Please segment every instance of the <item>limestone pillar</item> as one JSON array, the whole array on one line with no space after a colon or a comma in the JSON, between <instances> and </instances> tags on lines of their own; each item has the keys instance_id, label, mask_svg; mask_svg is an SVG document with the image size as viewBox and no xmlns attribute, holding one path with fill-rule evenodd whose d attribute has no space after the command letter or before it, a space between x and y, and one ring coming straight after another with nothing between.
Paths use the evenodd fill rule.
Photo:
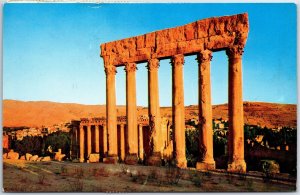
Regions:
<instances>
[{"instance_id":1,"label":"limestone pillar","mask_svg":"<svg viewBox=\"0 0 300 195\"><path fill-rule=\"evenodd\" d=\"M149 165L161 165L161 158L163 147L162 148L161 137L161 118L160 114L159 93L159 83L158 78L159 60L157 59L149 59L148 62L147 66L148 70L148 111L149 115L150 137L150 143L151 155L147 160Z\"/></svg>"},{"instance_id":2,"label":"limestone pillar","mask_svg":"<svg viewBox=\"0 0 300 195\"><path fill-rule=\"evenodd\" d=\"M100 152L99 147L99 125L95 125L95 153L99 153Z\"/></svg>"},{"instance_id":3,"label":"limestone pillar","mask_svg":"<svg viewBox=\"0 0 300 195\"><path fill-rule=\"evenodd\" d=\"M108 153L107 146L107 130L106 125L103 125L103 150L104 156L107 156L107 151Z\"/></svg>"},{"instance_id":4,"label":"limestone pillar","mask_svg":"<svg viewBox=\"0 0 300 195\"><path fill-rule=\"evenodd\" d=\"M197 162L196 168L201 170L206 169L210 170L215 169L215 162L213 156L213 135L212 116L211 93L210 65L210 62L212 58L212 52L208 49L198 53L197 59L199 64L198 67L199 68L198 77L199 109L199 142L200 158L200 162Z\"/></svg>"},{"instance_id":5,"label":"limestone pillar","mask_svg":"<svg viewBox=\"0 0 300 195\"><path fill-rule=\"evenodd\" d=\"M128 150L128 154L126 154L125 164L136 164L138 160L137 156L138 154L138 139L137 120L137 116L136 95L136 70L137 68L135 63L126 63L125 65L126 77L126 102L127 124L127 129L128 137L127 135Z\"/></svg>"},{"instance_id":6,"label":"limestone pillar","mask_svg":"<svg viewBox=\"0 0 300 195\"><path fill-rule=\"evenodd\" d=\"M125 156L125 137L124 124L121 124L120 127L120 146L121 144L120 149L121 154L120 154L122 162L123 160L124 162Z\"/></svg>"},{"instance_id":7,"label":"limestone pillar","mask_svg":"<svg viewBox=\"0 0 300 195\"><path fill-rule=\"evenodd\" d=\"M144 159L144 155L143 140L143 125L141 124L139 124L139 159L142 160Z\"/></svg>"},{"instance_id":8,"label":"limestone pillar","mask_svg":"<svg viewBox=\"0 0 300 195\"><path fill-rule=\"evenodd\" d=\"M172 57L172 95L173 93L172 100L173 123L174 139L175 143L175 153L176 163L178 167L183 168L187 167L187 164L185 150L186 145L185 142L185 124L184 101L184 92L183 75L184 55L180 54Z\"/></svg>"},{"instance_id":9,"label":"limestone pillar","mask_svg":"<svg viewBox=\"0 0 300 195\"><path fill-rule=\"evenodd\" d=\"M80 141L79 145L80 149L80 157L79 161L82 162L84 162L84 129L82 125L80 125L80 133L79 131L80 137L79 136Z\"/></svg>"},{"instance_id":10,"label":"limestone pillar","mask_svg":"<svg viewBox=\"0 0 300 195\"><path fill-rule=\"evenodd\" d=\"M246 164L244 160L244 128L243 109L242 86L242 59L243 47L238 46L234 46L234 47L227 49L226 54L227 53L229 61L229 96L228 100L229 120L229 135L228 156L229 154L228 169L230 171L246 171Z\"/></svg>"},{"instance_id":11,"label":"limestone pillar","mask_svg":"<svg viewBox=\"0 0 300 195\"><path fill-rule=\"evenodd\" d=\"M91 140L92 142L91 133L91 125L88 125L87 128L87 156L89 156L91 154L92 150L92 144Z\"/></svg>"},{"instance_id":12,"label":"limestone pillar","mask_svg":"<svg viewBox=\"0 0 300 195\"><path fill-rule=\"evenodd\" d=\"M108 156L104 161L104 162L111 163L116 163L117 161L117 119L116 100L115 81L116 67L111 65L105 67L106 77L106 118L108 142Z\"/></svg>"}]
</instances>

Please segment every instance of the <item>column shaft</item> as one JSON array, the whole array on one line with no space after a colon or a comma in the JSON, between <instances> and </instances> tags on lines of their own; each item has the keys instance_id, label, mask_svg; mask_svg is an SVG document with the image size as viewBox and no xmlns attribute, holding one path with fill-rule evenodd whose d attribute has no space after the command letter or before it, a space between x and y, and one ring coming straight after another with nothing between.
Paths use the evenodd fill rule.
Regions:
<instances>
[{"instance_id":1,"label":"column shaft","mask_svg":"<svg viewBox=\"0 0 300 195\"><path fill-rule=\"evenodd\" d=\"M99 125L95 125L95 153L99 153L100 152L99 147Z\"/></svg>"},{"instance_id":2,"label":"column shaft","mask_svg":"<svg viewBox=\"0 0 300 195\"><path fill-rule=\"evenodd\" d=\"M116 67L114 66L109 66L105 68L106 76L106 112L107 126L108 146L108 157L117 157L117 123L116 102L115 81Z\"/></svg>"},{"instance_id":3,"label":"column shaft","mask_svg":"<svg viewBox=\"0 0 300 195\"><path fill-rule=\"evenodd\" d=\"M161 158L163 151L163 147L161 135L161 118L160 114L159 93L158 74L159 64L159 60L157 59L149 59L148 62L147 66L148 70L148 110L149 116L150 138L150 142L149 144L151 152L151 156L147 159L149 165L161 166Z\"/></svg>"},{"instance_id":4,"label":"column shaft","mask_svg":"<svg viewBox=\"0 0 300 195\"><path fill-rule=\"evenodd\" d=\"M229 155L228 170L235 171L246 171L246 164L244 160L244 128L243 109L242 86L242 58L243 48L238 46L234 46L236 47L230 48L226 51L229 59L229 96L228 100L229 100L228 106L229 112L229 140L230 144L228 146L229 150L228 153Z\"/></svg>"},{"instance_id":5,"label":"column shaft","mask_svg":"<svg viewBox=\"0 0 300 195\"><path fill-rule=\"evenodd\" d=\"M80 137L79 136L80 141L79 145L80 149L80 162L84 162L84 129L82 125L80 125L80 133L79 131Z\"/></svg>"},{"instance_id":6,"label":"column shaft","mask_svg":"<svg viewBox=\"0 0 300 195\"><path fill-rule=\"evenodd\" d=\"M173 127L175 146L175 154L177 166L183 168L187 166L186 156L185 151L186 144L185 143L185 124L184 101L184 94L183 75L184 55L179 54L181 55L176 55L172 57L172 95L173 93L172 100L173 122Z\"/></svg>"},{"instance_id":7,"label":"column shaft","mask_svg":"<svg viewBox=\"0 0 300 195\"><path fill-rule=\"evenodd\" d=\"M120 140L121 138L120 143L121 146L120 147L121 155L120 153L121 159L123 162L125 158L125 137L124 124L121 124L120 127Z\"/></svg>"},{"instance_id":8,"label":"column shaft","mask_svg":"<svg viewBox=\"0 0 300 195\"><path fill-rule=\"evenodd\" d=\"M199 96L199 147L201 158L200 162L198 162L196 168L199 169L215 169L215 162L213 156L213 137L212 116L211 93L210 65L210 62L212 58L211 51L205 50L198 54L197 59L199 64L198 67L199 68L198 79L199 85L198 83L199 90L198 88Z\"/></svg>"},{"instance_id":9,"label":"column shaft","mask_svg":"<svg viewBox=\"0 0 300 195\"><path fill-rule=\"evenodd\" d=\"M103 125L103 152L104 156L107 156L107 151L108 153L107 146L107 130L106 125Z\"/></svg>"},{"instance_id":10,"label":"column shaft","mask_svg":"<svg viewBox=\"0 0 300 195\"><path fill-rule=\"evenodd\" d=\"M127 137L128 149L128 153L125 160L125 163L129 164L133 164L137 163L138 147L138 139L137 120L137 116L136 95L136 64L134 63L126 63L125 67L126 75L126 102L127 124L127 131L128 135Z\"/></svg>"},{"instance_id":11,"label":"column shaft","mask_svg":"<svg viewBox=\"0 0 300 195\"><path fill-rule=\"evenodd\" d=\"M87 156L89 156L91 154L92 150L92 145L91 130L91 125L88 125L87 128Z\"/></svg>"},{"instance_id":12,"label":"column shaft","mask_svg":"<svg viewBox=\"0 0 300 195\"><path fill-rule=\"evenodd\" d=\"M144 155L143 140L143 125L139 124L139 159L143 160L144 159Z\"/></svg>"}]
</instances>

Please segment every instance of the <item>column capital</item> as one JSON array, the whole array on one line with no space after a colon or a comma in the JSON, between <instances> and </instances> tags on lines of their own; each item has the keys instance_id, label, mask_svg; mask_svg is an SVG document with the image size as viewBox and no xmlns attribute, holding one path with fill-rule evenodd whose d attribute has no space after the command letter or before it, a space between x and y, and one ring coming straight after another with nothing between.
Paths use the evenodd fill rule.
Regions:
<instances>
[{"instance_id":1,"label":"column capital","mask_svg":"<svg viewBox=\"0 0 300 195\"><path fill-rule=\"evenodd\" d=\"M148 68L148 71L157 70L158 69L160 65L159 64L159 60L157 59L148 59L148 62L146 67Z\"/></svg>"},{"instance_id":2,"label":"column capital","mask_svg":"<svg viewBox=\"0 0 300 195\"><path fill-rule=\"evenodd\" d=\"M110 66L106 66L105 69L105 71L106 75L115 74L117 73L116 68L115 66L111 65Z\"/></svg>"},{"instance_id":3,"label":"column capital","mask_svg":"<svg viewBox=\"0 0 300 195\"><path fill-rule=\"evenodd\" d=\"M197 58L196 58L199 64L201 64L209 62L212 60L212 51L210 50L202 50L204 51L200 51L197 55Z\"/></svg>"},{"instance_id":4,"label":"column capital","mask_svg":"<svg viewBox=\"0 0 300 195\"><path fill-rule=\"evenodd\" d=\"M127 72L135 72L137 69L136 63L132 62L129 63L128 61L126 64L125 62L125 66L124 70Z\"/></svg>"},{"instance_id":5,"label":"column capital","mask_svg":"<svg viewBox=\"0 0 300 195\"><path fill-rule=\"evenodd\" d=\"M240 45L236 45L232 47L226 49L226 53L229 59L240 58L242 57L244 50L243 51L244 47L245 46Z\"/></svg>"},{"instance_id":6,"label":"column capital","mask_svg":"<svg viewBox=\"0 0 300 195\"><path fill-rule=\"evenodd\" d=\"M184 55L182 54L179 54L172 56L171 62L172 66L180 66L184 65Z\"/></svg>"}]
</instances>

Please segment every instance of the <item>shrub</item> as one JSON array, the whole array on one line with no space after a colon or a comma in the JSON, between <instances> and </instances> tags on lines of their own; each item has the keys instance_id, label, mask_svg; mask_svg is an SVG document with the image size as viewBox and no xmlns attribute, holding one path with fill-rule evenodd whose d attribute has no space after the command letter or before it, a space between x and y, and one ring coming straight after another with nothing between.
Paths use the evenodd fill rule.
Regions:
<instances>
[{"instance_id":1,"label":"shrub","mask_svg":"<svg viewBox=\"0 0 300 195\"><path fill-rule=\"evenodd\" d=\"M199 174L195 174L195 175L192 179L192 181L196 187L201 187L203 182L202 181L202 176Z\"/></svg>"},{"instance_id":2,"label":"shrub","mask_svg":"<svg viewBox=\"0 0 300 195\"><path fill-rule=\"evenodd\" d=\"M165 173L167 180L168 184L175 185L177 185L182 177L183 173L181 169L176 167L168 167L166 171L166 175Z\"/></svg>"},{"instance_id":3,"label":"shrub","mask_svg":"<svg viewBox=\"0 0 300 195\"><path fill-rule=\"evenodd\" d=\"M262 169L264 176L264 181L267 182L274 177L274 174L279 173L279 164L272 160L262 160L261 163Z\"/></svg>"}]
</instances>

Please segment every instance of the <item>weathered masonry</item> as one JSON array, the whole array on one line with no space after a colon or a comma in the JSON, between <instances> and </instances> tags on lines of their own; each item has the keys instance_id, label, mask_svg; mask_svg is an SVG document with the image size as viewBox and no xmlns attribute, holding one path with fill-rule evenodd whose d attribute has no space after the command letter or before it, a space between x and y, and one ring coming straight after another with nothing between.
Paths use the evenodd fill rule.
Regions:
<instances>
[{"instance_id":1,"label":"weathered masonry","mask_svg":"<svg viewBox=\"0 0 300 195\"><path fill-rule=\"evenodd\" d=\"M91 162L98 162L103 160L105 162L111 159L107 159L108 145L107 138L106 117L99 117L97 118L82 118L78 121L74 120L72 121L71 140L71 159L77 159L81 162L88 160ZM140 162L144 161L145 157L149 156L150 152L150 147L149 142L150 137L149 132L149 120L147 116L140 115L137 120L138 136L138 143L135 147L138 152L138 157ZM117 144L116 142L118 160L121 162L125 161L125 154L128 153L128 138L126 120L126 116L118 116L117 119ZM172 155L173 143L170 137L170 131L171 123L167 118L163 117L161 119L161 132L162 130L161 138L164 144L162 153L163 153L162 159L171 159ZM98 158L91 161L91 155ZM125 163L129 164L134 162L127 160Z\"/></svg>"},{"instance_id":2,"label":"weathered masonry","mask_svg":"<svg viewBox=\"0 0 300 195\"><path fill-rule=\"evenodd\" d=\"M229 157L228 170L246 170L246 166L244 158L243 115L242 84L242 56L244 47L247 39L249 26L247 13L235 15L201 20L186 25L154 32L134 37L102 44L101 47L101 56L104 62L106 77L106 122L108 141L108 158L113 159L117 158L117 123L116 102L115 81L116 67L124 66L126 73L126 105L127 117L126 121L128 137L128 151L125 158L132 160L137 160L138 154L137 146L138 140L136 98L136 76L137 64L143 62L147 62L148 74L149 116L151 139L153 146L149 162L154 162L160 160L162 145L160 137L161 132L158 77L159 61L162 59L170 58L172 67L172 106L173 110L174 154L176 160L177 166L183 168L187 166L185 151L185 127L183 74L184 56L191 55L197 55L197 59L199 66L199 120L202 123L199 126L201 145L206 148L206 153L203 157L197 164L197 169L215 169L215 162L213 156L213 140L211 94L210 71L210 62L212 58L212 52L221 50L225 50L228 57L229 73L229 95L228 99L229 113L229 128L228 153Z\"/></svg>"}]
</instances>

